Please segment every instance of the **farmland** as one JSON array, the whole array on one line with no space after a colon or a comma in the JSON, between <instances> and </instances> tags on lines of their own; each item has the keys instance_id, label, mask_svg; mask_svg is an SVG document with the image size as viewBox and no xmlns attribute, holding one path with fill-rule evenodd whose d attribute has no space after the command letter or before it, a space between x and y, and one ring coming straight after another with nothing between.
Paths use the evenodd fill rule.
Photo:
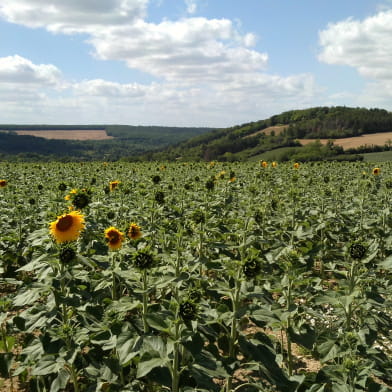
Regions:
<instances>
[{"instance_id":1,"label":"farmland","mask_svg":"<svg viewBox=\"0 0 392 392\"><path fill-rule=\"evenodd\" d=\"M16 130L15 133L21 136L30 136L41 137L46 139L69 140L106 140L114 138L107 135L106 130Z\"/></svg>"},{"instance_id":2,"label":"farmland","mask_svg":"<svg viewBox=\"0 0 392 392\"><path fill-rule=\"evenodd\" d=\"M67 163L14 163L0 162L0 211L1 309L0 373L7 391L71 392L110 391L178 392L205 391L227 392L282 391L316 392L389 391L392 384L392 311L392 218L390 208L392 188L392 164L320 162L295 165L252 162L240 163L127 163L123 162Z\"/></svg>"}]
</instances>

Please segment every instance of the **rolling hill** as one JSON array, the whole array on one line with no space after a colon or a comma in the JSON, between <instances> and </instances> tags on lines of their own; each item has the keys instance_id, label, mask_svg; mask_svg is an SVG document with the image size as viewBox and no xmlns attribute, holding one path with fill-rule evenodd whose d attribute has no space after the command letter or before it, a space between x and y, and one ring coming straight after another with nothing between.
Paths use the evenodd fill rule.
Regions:
<instances>
[{"instance_id":1,"label":"rolling hill","mask_svg":"<svg viewBox=\"0 0 392 392\"><path fill-rule=\"evenodd\" d=\"M392 132L392 113L382 109L374 109L339 107L315 107L309 109L288 111L271 117L267 119L235 126L230 128L211 131L185 141L175 146L170 146L164 150L149 155L148 159L163 160L183 159L188 160L221 160L226 161L263 159L263 154L267 153L270 158L278 160L286 160L293 159L301 161L324 159L356 159L360 157L353 155L358 152L379 151L390 147L375 135L372 143L372 135L376 134ZM357 149L351 148L344 150L336 140L344 138L357 138L365 141ZM314 139L313 142L304 146L306 139ZM319 139L327 139L324 144L317 141Z\"/></svg>"}]
</instances>

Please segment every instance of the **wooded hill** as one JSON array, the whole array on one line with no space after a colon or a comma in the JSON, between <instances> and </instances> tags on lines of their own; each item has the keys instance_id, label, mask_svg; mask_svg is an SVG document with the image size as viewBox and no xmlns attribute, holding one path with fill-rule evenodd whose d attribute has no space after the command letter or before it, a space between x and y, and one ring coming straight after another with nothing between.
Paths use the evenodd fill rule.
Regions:
<instances>
[{"instance_id":1,"label":"wooded hill","mask_svg":"<svg viewBox=\"0 0 392 392\"><path fill-rule=\"evenodd\" d=\"M379 132L392 132L392 113L382 109L373 109L338 107L316 107L308 109L288 111L264 120L244 124L225 129L214 130L158 152L142 156L143 159L164 160L182 159L187 160L220 160L227 161L255 159L267 151L276 150L282 151L280 160L296 159L300 160L335 159L357 159L357 156L351 156L356 151L350 151L350 157L342 148L331 143L324 146L317 142L303 147L298 143L297 139L334 139ZM279 128L279 132L274 131L275 126Z\"/></svg>"},{"instance_id":2,"label":"wooded hill","mask_svg":"<svg viewBox=\"0 0 392 392\"><path fill-rule=\"evenodd\" d=\"M168 146L207 132L212 128L171 127L149 126L105 125L18 125L6 124L0 126L0 159L17 160L46 160L50 159L67 161L84 160L116 160L124 158L131 159L144 152L164 148ZM25 135L17 135L17 131L21 130L36 131L73 131L106 130L107 135L114 138L107 140L57 140Z\"/></svg>"},{"instance_id":3,"label":"wooded hill","mask_svg":"<svg viewBox=\"0 0 392 392\"><path fill-rule=\"evenodd\" d=\"M0 159L19 160L116 160L120 159L132 161L147 160L208 160L237 161L264 158L264 154L269 153L269 159L283 161L291 159L301 161L325 159L361 159L360 153L390 149L392 145L379 147L362 147L356 150L346 151L330 142L325 146L315 142L302 147L296 139L334 139L359 136L363 134L381 132L392 132L392 113L382 109L374 109L339 107L315 107L310 109L288 111L257 122L252 122L223 129L149 126L100 125L0 125ZM114 139L81 141L73 140L53 140L30 136L20 136L15 133L19 130L96 130L103 129Z\"/></svg>"}]
</instances>

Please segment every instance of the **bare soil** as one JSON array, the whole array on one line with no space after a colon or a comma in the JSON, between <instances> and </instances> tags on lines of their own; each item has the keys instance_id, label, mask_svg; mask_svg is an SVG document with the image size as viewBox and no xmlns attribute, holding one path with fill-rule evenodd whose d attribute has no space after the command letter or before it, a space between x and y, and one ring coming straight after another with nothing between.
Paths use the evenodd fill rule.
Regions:
<instances>
[{"instance_id":1,"label":"bare soil","mask_svg":"<svg viewBox=\"0 0 392 392\"><path fill-rule=\"evenodd\" d=\"M287 125L276 125L278 126L273 126L263 129L251 134L244 137L245 138L253 137L258 135L259 134L263 133L270 136L271 132L275 132L275 135L279 135L286 127L287 129Z\"/></svg>"}]
</instances>

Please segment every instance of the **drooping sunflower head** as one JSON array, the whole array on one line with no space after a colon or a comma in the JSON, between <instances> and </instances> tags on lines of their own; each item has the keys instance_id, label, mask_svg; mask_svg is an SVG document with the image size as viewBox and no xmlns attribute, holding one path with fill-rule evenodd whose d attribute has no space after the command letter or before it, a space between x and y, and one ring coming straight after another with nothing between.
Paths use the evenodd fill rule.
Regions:
<instances>
[{"instance_id":1,"label":"drooping sunflower head","mask_svg":"<svg viewBox=\"0 0 392 392\"><path fill-rule=\"evenodd\" d=\"M130 223L130 224L127 231L127 235L130 239L134 240L138 239L142 236L141 227L139 226L135 223Z\"/></svg>"},{"instance_id":2,"label":"drooping sunflower head","mask_svg":"<svg viewBox=\"0 0 392 392\"><path fill-rule=\"evenodd\" d=\"M53 237L57 243L62 243L77 240L85 227L84 215L77 211L73 211L69 213L67 213L57 217L57 220L50 223L50 232Z\"/></svg>"},{"instance_id":3,"label":"drooping sunflower head","mask_svg":"<svg viewBox=\"0 0 392 392\"><path fill-rule=\"evenodd\" d=\"M277 167L277 162L275 161L274 160L271 164L271 165L273 168Z\"/></svg>"},{"instance_id":4,"label":"drooping sunflower head","mask_svg":"<svg viewBox=\"0 0 392 392\"><path fill-rule=\"evenodd\" d=\"M116 181L118 180L114 181L111 181L109 184L109 189L110 191L114 191L118 186L120 183L120 181Z\"/></svg>"},{"instance_id":5,"label":"drooping sunflower head","mask_svg":"<svg viewBox=\"0 0 392 392\"><path fill-rule=\"evenodd\" d=\"M293 168L295 169L299 169L300 165L300 163L296 162L293 164Z\"/></svg>"},{"instance_id":6,"label":"drooping sunflower head","mask_svg":"<svg viewBox=\"0 0 392 392\"><path fill-rule=\"evenodd\" d=\"M372 174L376 176L377 176L381 174L381 169L379 167L375 167L374 169L373 167Z\"/></svg>"},{"instance_id":7,"label":"drooping sunflower head","mask_svg":"<svg viewBox=\"0 0 392 392\"><path fill-rule=\"evenodd\" d=\"M7 181L3 179L1 179L0 182L0 188L6 187L7 183Z\"/></svg>"},{"instance_id":8,"label":"drooping sunflower head","mask_svg":"<svg viewBox=\"0 0 392 392\"><path fill-rule=\"evenodd\" d=\"M86 189L80 189L82 190L78 190L75 194L71 196L72 204L75 208L80 209L84 208L85 207L90 203L91 199L91 191L90 191Z\"/></svg>"},{"instance_id":9,"label":"drooping sunflower head","mask_svg":"<svg viewBox=\"0 0 392 392\"><path fill-rule=\"evenodd\" d=\"M105 230L105 238L107 242L107 244L110 250L116 250L120 249L124 240L124 234L113 226L111 226Z\"/></svg>"}]
</instances>

